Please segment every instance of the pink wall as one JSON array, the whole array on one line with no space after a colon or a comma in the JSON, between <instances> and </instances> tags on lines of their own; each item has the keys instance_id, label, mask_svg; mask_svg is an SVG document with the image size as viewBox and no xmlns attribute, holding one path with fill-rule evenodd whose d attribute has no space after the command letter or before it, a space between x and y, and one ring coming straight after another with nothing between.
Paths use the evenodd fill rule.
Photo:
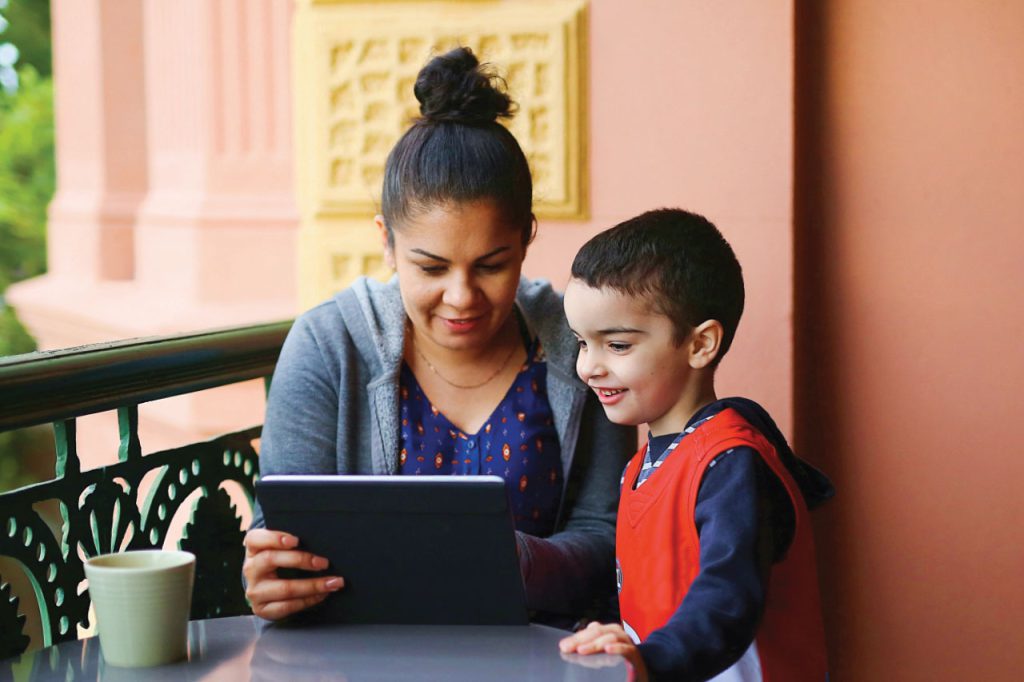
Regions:
<instances>
[{"instance_id":1,"label":"pink wall","mask_svg":"<svg viewBox=\"0 0 1024 682\"><path fill-rule=\"evenodd\" d=\"M1024 669L1024 454L1016 429L1022 422L1024 243L1024 5L1010 2L872 2L864 0L807 3L798 18L797 413L798 447L817 454L838 483L839 497L817 520L831 651L836 680L1017 680Z\"/></svg>"},{"instance_id":2,"label":"pink wall","mask_svg":"<svg viewBox=\"0 0 1024 682\"><path fill-rule=\"evenodd\" d=\"M593 2L589 7L590 54L589 125L590 223L542 222L527 262L527 274L548 276L559 288L565 287L573 254L588 237L642 211L665 206L679 206L704 214L721 228L736 250L744 268L748 292L747 306L736 342L719 374L719 394L742 393L765 403L788 433L792 416L792 282L793 2L750 0L726 3L701 3L661 0L641 2Z\"/></svg>"}]
</instances>

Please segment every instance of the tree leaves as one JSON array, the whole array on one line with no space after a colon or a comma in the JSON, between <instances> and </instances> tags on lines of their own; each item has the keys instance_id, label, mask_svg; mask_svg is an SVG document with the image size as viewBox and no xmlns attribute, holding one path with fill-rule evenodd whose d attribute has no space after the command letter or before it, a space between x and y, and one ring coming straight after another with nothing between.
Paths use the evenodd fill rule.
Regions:
<instances>
[{"instance_id":1,"label":"tree leaves","mask_svg":"<svg viewBox=\"0 0 1024 682\"><path fill-rule=\"evenodd\" d=\"M39 77L31 66L25 66L20 70L21 82L19 91L12 95L0 95L0 293L12 282L40 274L45 271L45 247L46 207L54 192L55 180L52 86L50 79Z\"/></svg>"}]
</instances>

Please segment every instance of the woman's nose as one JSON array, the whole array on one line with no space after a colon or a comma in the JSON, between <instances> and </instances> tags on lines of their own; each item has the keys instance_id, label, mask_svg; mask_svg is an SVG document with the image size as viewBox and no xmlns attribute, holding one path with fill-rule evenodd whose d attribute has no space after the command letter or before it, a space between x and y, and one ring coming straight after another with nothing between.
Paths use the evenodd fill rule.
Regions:
<instances>
[{"instance_id":1,"label":"woman's nose","mask_svg":"<svg viewBox=\"0 0 1024 682\"><path fill-rule=\"evenodd\" d=\"M443 302L447 305L458 310L465 310L471 307L474 301L476 294L476 288L475 284L470 276L454 272L446 286L443 296Z\"/></svg>"}]
</instances>

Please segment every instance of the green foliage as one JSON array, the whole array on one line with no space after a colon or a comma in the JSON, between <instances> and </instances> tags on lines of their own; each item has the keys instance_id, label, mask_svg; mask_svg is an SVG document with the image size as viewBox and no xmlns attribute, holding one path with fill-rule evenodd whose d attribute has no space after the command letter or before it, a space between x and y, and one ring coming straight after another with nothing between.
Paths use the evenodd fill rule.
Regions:
<instances>
[{"instance_id":1,"label":"green foliage","mask_svg":"<svg viewBox=\"0 0 1024 682\"><path fill-rule=\"evenodd\" d=\"M13 282L45 272L45 245L46 207L53 193L55 182L52 89L50 77L40 77L32 66L24 66L19 70L20 86L16 93L9 95L0 92L0 356L29 352L35 349L35 343L17 320L12 309L3 304L3 291ZM19 487L47 476L46 471L36 471L36 464L43 462L52 468L53 456L52 438L45 427L38 429L0 433L0 490Z\"/></svg>"},{"instance_id":2,"label":"green foliage","mask_svg":"<svg viewBox=\"0 0 1024 682\"><path fill-rule=\"evenodd\" d=\"M32 352L37 348L34 340L24 329L16 317L12 308L7 307L0 303L0 357Z\"/></svg>"},{"instance_id":3,"label":"green foliage","mask_svg":"<svg viewBox=\"0 0 1024 682\"><path fill-rule=\"evenodd\" d=\"M18 67L29 65L41 76L48 77L52 74L52 64L50 26L50 0L8 0L7 5L0 13L8 23L6 29L0 35L0 42L10 42L19 49Z\"/></svg>"},{"instance_id":4,"label":"green foliage","mask_svg":"<svg viewBox=\"0 0 1024 682\"><path fill-rule=\"evenodd\" d=\"M45 241L46 207L54 191L55 181L52 80L39 76L31 66L20 69L20 89L12 95L0 94L0 293L12 282L40 274L45 271Z\"/></svg>"},{"instance_id":5,"label":"green foliage","mask_svg":"<svg viewBox=\"0 0 1024 682\"><path fill-rule=\"evenodd\" d=\"M0 0L5 28L0 35L0 43L10 42L18 48L19 89L9 95L0 88L0 356L30 352L36 348L35 342L18 321L12 309L4 305L3 294L9 284L45 272L46 208L54 192L55 180L53 102L51 77L50 9L48 0ZM47 426L0 433L0 490L12 489L52 476L54 456L53 438Z\"/></svg>"},{"instance_id":6,"label":"green foliage","mask_svg":"<svg viewBox=\"0 0 1024 682\"><path fill-rule=\"evenodd\" d=\"M48 425L41 425L0 433L0 492L11 490L41 481L53 478L56 455L52 428Z\"/></svg>"}]
</instances>

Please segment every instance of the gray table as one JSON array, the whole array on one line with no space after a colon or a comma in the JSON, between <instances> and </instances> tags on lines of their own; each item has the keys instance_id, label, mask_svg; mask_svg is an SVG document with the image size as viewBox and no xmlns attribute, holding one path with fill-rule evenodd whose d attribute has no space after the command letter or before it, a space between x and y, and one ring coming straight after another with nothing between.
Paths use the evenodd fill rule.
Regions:
<instances>
[{"instance_id":1,"label":"gray table","mask_svg":"<svg viewBox=\"0 0 1024 682\"><path fill-rule=\"evenodd\" d=\"M68 642L31 653L10 661L0 661L0 679L13 672L20 679L36 681L103 680L108 682L162 680L274 680L323 681L434 680L450 682L470 681L533 680L574 682L625 681L630 673L622 657L603 655L592 656L562 655L556 645L566 632L540 625L520 626L320 626L312 628L289 628L262 625L251 616L190 622L189 628L189 660L158 668L124 669L107 666L102 660L98 639L92 638Z\"/></svg>"}]
</instances>

